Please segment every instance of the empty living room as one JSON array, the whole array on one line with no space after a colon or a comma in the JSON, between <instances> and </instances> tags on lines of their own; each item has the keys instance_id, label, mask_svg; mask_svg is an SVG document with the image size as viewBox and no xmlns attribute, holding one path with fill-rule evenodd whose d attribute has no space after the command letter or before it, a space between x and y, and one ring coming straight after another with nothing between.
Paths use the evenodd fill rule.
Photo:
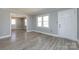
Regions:
<instances>
[{"instance_id":1,"label":"empty living room","mask_svg":"<svg viewBox=\"0 0 79 59\"><path fill-rule=\"evenodd\" d=\"M79 59L79 23L79 1L77 0L0 0L0 59Z\"/></svg>"},{"instance_id":2,"label":"empty living room","mask_svg":"<svg viewBox=\"0 0 79 59\"><path fill-rule=\"evenodd\" d=\"M78 25L79 19L79 9L77 8L0 8L0 50L78 50L79 48L79 29Z\"/></svg>"}]
</instances>

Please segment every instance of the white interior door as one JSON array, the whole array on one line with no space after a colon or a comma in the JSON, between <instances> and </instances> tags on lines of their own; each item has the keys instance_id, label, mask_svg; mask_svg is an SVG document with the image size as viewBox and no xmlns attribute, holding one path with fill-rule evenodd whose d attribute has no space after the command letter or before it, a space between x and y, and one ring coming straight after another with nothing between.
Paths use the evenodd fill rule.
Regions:
<instances>
[{"instance_id":1,"label":"white interior door","mask_svg":"<svg viewBox=\"0 0 79 59\"><path fill-rule=\"evenodd\" d=\"M73 40L77 39L77 16L76 9L69 9L71 10L67 10L58 12L58 34L61 36L68 38L75 39Z\"/></svg>"}]
</instances>

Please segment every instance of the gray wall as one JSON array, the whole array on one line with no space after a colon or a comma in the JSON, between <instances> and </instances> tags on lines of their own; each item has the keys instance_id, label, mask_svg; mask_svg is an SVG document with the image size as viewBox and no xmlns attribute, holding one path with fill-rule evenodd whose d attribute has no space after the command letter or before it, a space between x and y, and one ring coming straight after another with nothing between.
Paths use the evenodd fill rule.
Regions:
<instances>
[{"instance_id":1,"label":"gray wall","mask_svg":"<svg viewBox=\"0 0 79 59\"><path fill-rule=\"evenodd\" d=\"M77 10L77 37L79 41L79 7Z\"/></svg>"},{"instance_id":2,"label":"gray wall","mask_svg":"<svg viewBox=\"0 0 79 59\"><path fill-rule=\"evenodd\" d=\"M35 27L34 23L35 24L35 22L34 21L35 19L32 19L32 16L27 16L27 27L26 28L28 33L29 32L33 30L33 27ZM35 28L34 29L35 29Z\"/></svg>"},{"instance_id":3,"label":"gray wall","mask_svg":"<svg viewBox=\"0 0 79 59\"><path fill-rule=\"evenodd\" d=\"M64 10L68 10L66 9L60 9L62 10L58 10L53 12L53 11L39 14L30 16L31 18L27 21L29 21L28 24L29 22L28 26L29 25L28 27L30 28L30 31L34 31L43 32L51 34L58 34L58 12ZM37 27L37 22L35 21L37 21L36 17L40 15L47 15L45 14L49 14L49 28L47 28Z\"/></svg>"},{"instance_id":4,"label":"gray wall","mask_svg":"<svg viewBox=\"0 0 79 59\"><path fill-rule=\"evenodd\" d=\"M0 9L0 37L8 35L10 35L10 14L8 10Z\"/></svg>"},{"instance_id":5,"label":"gray wall","mask_svg":"<svg viewBox=\"0 0 79 59\"><path fill-rule=\"evenodd\" d=\"M61 9L56 11L51 11L52 9L51 10L50 9L47 10L48 12L44 12L45 13L37 14L37 15L33 15L33 16L31 16L32 18L30 22L31 22L32 26L31 26L31 29L32 31L34 30L34 31L40 31L40 32L50 33L50 34L58 34L58 11L66 10L66 9ZM41 27L37 27L36 17L40 15L46 15L47 14L49 15L49 28L41 28ZM50 11L49 11L50 10Z\"/></svg>"},{"instance_id":6,"label":"gray wall","mask_svg":"<svg viewBox=\"0 0 79 59\"><path fill-rule=\"evenodd\" d=\"M37 27L36 17L37 15L36 16L32 16L32 30L40 31L43 32L50 33L57 34L58 28L58 23L57 16L57 12L52 12L54 13L46 13L49 14L49 28L47 28Z\"/></svg>"}]
</instances>

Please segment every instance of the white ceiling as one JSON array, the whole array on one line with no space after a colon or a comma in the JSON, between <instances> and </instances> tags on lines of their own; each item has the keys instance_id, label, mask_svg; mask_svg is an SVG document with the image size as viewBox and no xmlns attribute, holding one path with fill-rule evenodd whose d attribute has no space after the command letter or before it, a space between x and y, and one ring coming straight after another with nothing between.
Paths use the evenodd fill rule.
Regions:
<instances>
[{"instance_id":1,"label":"white ceiling","mask_svg":"<svg viewBox=\"0 0 79 59\"><path fill-rule=\"evenodd\" d=\"M7 10L10 10L12 18L13 17L26 17L26 15L34 15L38 12L42 10L44 10L44 8L10 8Z\"/></svg>"},{"instance_id":2,"label":"white ceiling","mask_svg":"<svg viewBox=\"0 0 79 59\"><path fill-rule=\"evenodd\" d=\"M67 9L69 8L9 8L9 9L12 14L12 16L20 16L18 17L29 15L34 15L44 13L49 12L53 12L58 10Z\"/></svg>"},{"instance_id":3,"label":"white ceiling","mask_svg":"<svg viewBox=\"0 0 79 59\"><path fill-rule=\"evenodd\" d=\"M9 8L10 11L14 13L26 14L31 15L35 13L44 9L45 8Z\"/></svg>"}]
</instances>

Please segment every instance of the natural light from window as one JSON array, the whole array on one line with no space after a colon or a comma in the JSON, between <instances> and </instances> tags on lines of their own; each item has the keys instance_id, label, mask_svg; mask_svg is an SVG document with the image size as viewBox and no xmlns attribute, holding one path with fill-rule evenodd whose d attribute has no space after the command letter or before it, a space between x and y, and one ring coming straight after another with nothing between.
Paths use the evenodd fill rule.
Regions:
<instances>
[{"instance_id":1,"label":"natural light from window","mask_svg":"<svg viewBox=\"0 0 79 59\"><path fill-rule=\"evenodd\" d=\"M49 20L48 22L49 17L48 16L44 16L43 19L43 27L48 27L48 26Z\"/></svg>"},{"instance_id":2,"label":"natural light from window","mask_svg":"<svg viewBox=\"0 0 79 59\"><path fill-rule=\"evenodd\" d=\"M48 28L49 26L49 16L48 15L46 16L41 16L36 19L38 20L37 25L39 27L44 27Z\"/></svg>"},{"instance_id":3,"label":"natural light from window","mask_svg":"<svg viewBox=\"0 0 79 59\"><path fill-rule=\"evenodd\" d=\"M27 26L27 19L25 19L25 26Z\"/></svg>"},{"instance_id":4,"label":"natural light from window","mask_svg":"<svg viewBox=\"0 0 79 59\"><path fill-rule=\"evenodd\" d=\"M11 22L12 25L15 25L16 23L16 19L12 19Z\"/></svg>"},{"instance_id":5,"label":"natural light from window","mask_svg":"<svg viewBox=\"0 0 79 59\"><path fill-rule=\"evenodd\" d=\"M37 26L40 27L42 26L42 17L38 17L38 22Z\"/></svg>"}]
</instances>

